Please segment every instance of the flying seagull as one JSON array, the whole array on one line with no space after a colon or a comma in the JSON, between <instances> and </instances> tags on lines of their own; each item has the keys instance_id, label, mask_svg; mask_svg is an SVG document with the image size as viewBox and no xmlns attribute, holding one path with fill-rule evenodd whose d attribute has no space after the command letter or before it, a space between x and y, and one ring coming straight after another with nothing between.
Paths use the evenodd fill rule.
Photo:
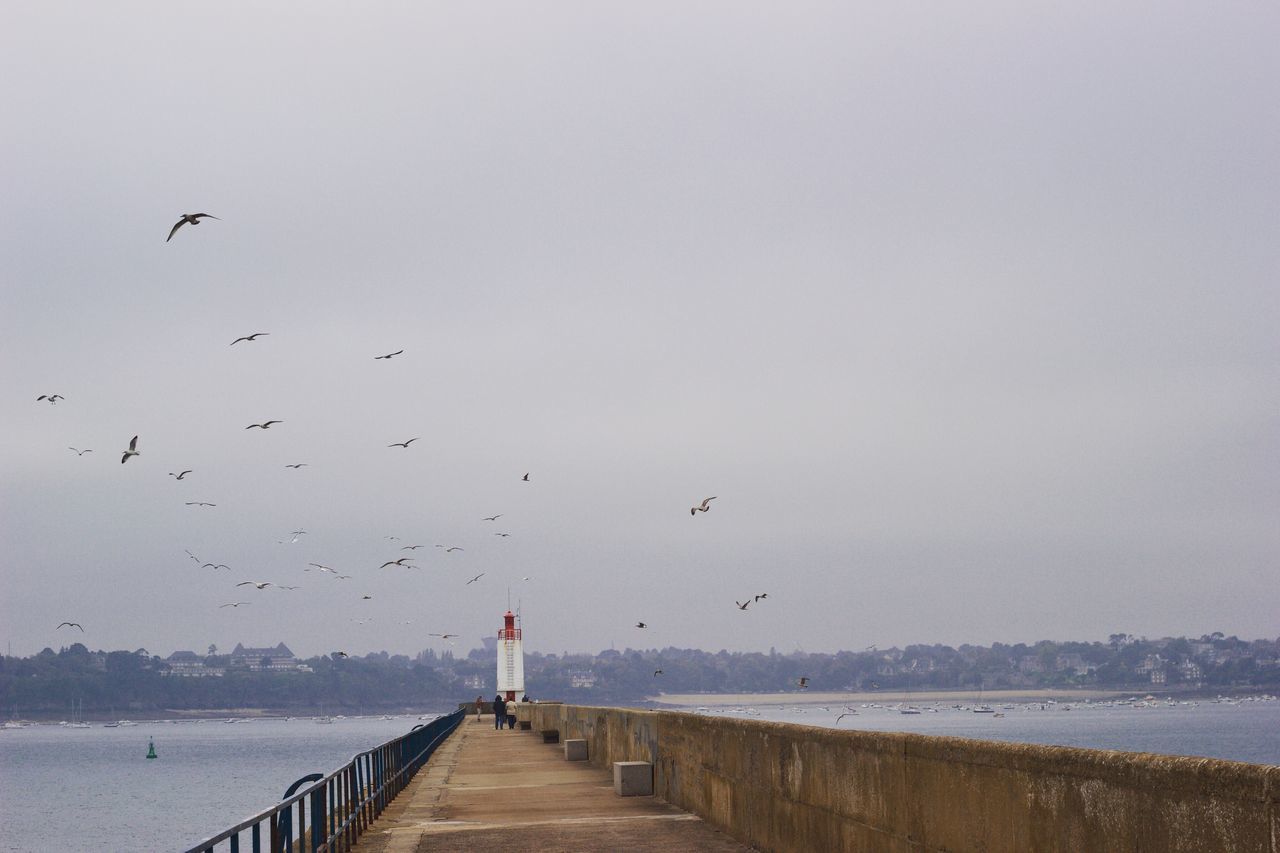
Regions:
<instances>
[{"instance_id":1,"label":"flying seagull","mask_svg":"<svg viewBox=\"0 0 1280 853\"><path fill-rule=\"evenodd\" d=\"M293 464L287 464L283 467L289 468L298 469L308 465L308 463L297 463Z\"/></svg>"},{"instance_id":2,"label":"flying seagull","mask_svg":"<svg viewBox=\"0 0 1280 853\"><path fill-rule=\"evenodd\" d=\"M289 590L291 591L300 588L299 586L292 586L283 585L277 587L284 590Z\"/></svg>"},{"instance_id":3,"label":"flying seagull","mask_svg":"<svg viewBox=\"0 0 1280 853\"><path fill-rule=\"evenodd\" d=\"M498 532L494 534L495 536L504 537L508 537L512 534L509 533L503 532Z\"/></svg>"},{"instance_id":4,"label":"flying seagull","mask_svg":"<svg viewBox=\"0 0 1280 853\"><path fill-rule=\"evenodd\" d=\"M735 604L737 605L738 609L745 611L752 602L749 598L746 602L739 602L735 600Z\"/></svg>"},{"instance_id":5,"label":"flying seagull","mask_svg":"<svg viewBox=\"0 0 1280 853\"><path fill-rule=\"evenodd\" d=\"M404 567L406 562L415 558L400 558L396 560L386 562L378 568L383 568L393 565Z\"/></svg>"},{"instance_id":6,"label":"flying seagull","mask_svg":"<svg viewBox=\"0 0 1280 853\"><path fill-rule=\"evenodd\" d=\"M402 354L404 351L403 349L398 351L384 355L375 357L375 360L380 360L384 359L388 360L395 356Z\"/></svg>"},{"instance_id":7,"label":"flying seagull","mask_svg":"<svg viewBox=\"0 0 1280 853\"><path fill-rule=\"evenodd\" d=\"M203 568L224 569L230 570L230 567L224 564L203 563L201 567Z\"/></svg>"},{"instance_id":8,"label":"flying seagull","mask_svg":"<svg viewBox=\"0 0 1280 853\"><path fill-rule=\"evenodd\" d=\"M193 473L192 469L188 469L176 474L172 472L169 472L169 476L173 476L178 480L182 480L186 474Z\"/></svg>"},{"instance_id":9,"label":"flying seagull","mask_svg":"<svg viewBox=\"0 0 1280 853\"><path fill-rule=\"evenodd\" d=\"M809 680L809 677L800 677L798 680L798 686L802 689L807 689Z\"/></svg>"},{"instance_id":10,"label":"flying seagull","mask_svg":"<svg viewBox=\"0 0 1280 853\"><path fill-rule=\"evenodd\" d=\"M443 639L448 639L453 638L461 636L457 634L443 633L429 633L429 636L442 638Z\"/></svg>"},{"instance_id":11,"label":"flying seagull","mask_svg":"<svg viewBox=\"0 0 1280 853\"><path fill-rule=\"evenodd\" d=\"M691 508L691 515L695 515L698 511L705 512L709 511L709 501L716 499L716 496L705 498L700 505Z\"/></svg>"},{"instance_id":12,"label":"flying seagull","mask_svg":"<svg viewBox=\"0 0 1280 853\"><path fill-rule=\"evenodd\" d=\"M70 449L77 453L78 456L81 456L89 452L93 452L92 449L79 450L73 447L67 448Z\"/></svg>"},{"instance_id":13,"label":"flying seagull","mask_svg":"<svg viewBox=\"0 0 1280 853\"><path fill-rule=\"evenodd\" d=\"M337 573L332 568L325 566L321 564L309 563L308 565L316 568L323 572ZM308 569L304 569L304 571L309 571L309 567Z\"/></svg>"},{"instance_id":14,"label":"flying seagull","mask_svg":"<svg viewBox=\"0 0 1280 853\"><path fill-rule=\"evenodd\" d=\"M529 473L525 473L522 478L522 481L529 482L530 480L530 475Z\"/></svg>"},{"instance_id":15,"label":"flying seagull","mask_svg":"<svg viewBox=\"0 0 1280 853\"><path fill-rule=\"evenodd\" d=\"M839 724L840 720L847 716L854 715L858 714L856 710L845 705L845 713L841 713L836 719L836 724Z\"/></svg>"},{"instance_id":16,"label":"flying seagull","mask_svg":"<svg viewBox=\"0 0 1280 853\"><path fill-rule=\"evenodd\" d=\"M269 335L270 333L257 332L250 335L240 337L233 341L230 345L233 346L238 342L245 341L253 342L257 337Z\"/></svg>"},{"instance_id":17,"label":"flying seagull","mask_svg":"<svg viewBox=\"0 0 1280 853\"><path fill-rule=\"evenodd\" d=\"M401 550L415 550L426 546L419 544L408 546L403 546Z\"/></svg>"},{"instance_id":18,"label":"flying seagull","mask_svg":"<svg viewBox=\"0 0 1280 853\"><path fill-rule=\"evenodd\" d=\"M467 581L465 585L469 585L477 581L485 575L484 571L476 576Z\"/></svg>"},{"instance_id":19,"label":"flying seagull","mask_svg":"<svg viewBox=\"0 0 1280 853\"><path fill-rule=\"evenodd\" d=\"M495 521L503 515L499 514L497 515L483 518L483 520L488 521Z\"/></svg>"},{"instance_id":20,"label":"flying seagull","mask_svg":"<svg viewBox=\"0 0 1280 853\"><path fill-rule=\"evenodd\" d=\"M207 502L200 502L185 502L185 505L190 506L212 507L216 507L216 504Z\"/></svg>"},{"instance_id":21,"label":"flying seagull","mask_svg":"<svg viewBox=\"0 0 1280 853\"><path fill-rule=\"evenodd\" d=\"M760 594L754 596L754 601L758 602L759 600L768 598L768 593Z\"/></svg>"},{"instance_id":22,"label":"flying seagull","mask_svg":"<svg viewBox=\"0 0 1280 853\"><path fill-rule=\"evenodd\" d=\"M347 658L350 656L344 651L334 651L331 656L334 658Z\"/></svg>"},{"instance_id":23,"label":"flying seagull","mask_svg":"<svg viewBox=\"0 0 1280 853\"><path fill-rule=\"evenodd\" d=\"M237 608L243 605L249 605L251 602L236 602L224 604L219 606L219 609L229 607Z\"/></svg>"},{"instance_id":24,"label":"flying seagull","mask_svg":"<svg viewBox=\"0 0 1280 853\"><path fill-rule=\"evenodd\" d=\"M274 584L270 582L247 581L236 584L237 587L247 585L254 585L259 591L269 586L274 586Z\"/></svg>"},{"instance_id":25,"label":"flying seagull","mask_svg":"<svg viewBox=\"0 0 1280 853\"><path fill-rule=\"evenodd\" d=\"M63 400L66 398L59 394L53 394L51 395L40 395L37 399L37 401L46 400L51 404L56 405L57 400Z\"/></svg>"},{"instance_id":26,"label":"flying seagull","mask_svg":"<svg viewBox=\"0 0 1280 853\"><path fill-rule=\"evenodd\" d=\"M362 600L372 600L373 596L365 594L367 595L362 595Z\"/></svg>"},{"instance_id":27,"label":"flying seagull","mask_svg":"<svg viewBox=\"0 0 1280 853\"><path fill-rule=\"evenodd\" d=\"M653 677L657 677L659 675L664 674L664 671L662 669L658 669L653 672Z\"/></svg>"},{"instance_id":28,"label":"flying seagull","mask_svg":"<svg viewBox=\"0 0 1280 853\"><path fill-rule=\"evenodd\" d=\"M219 219L218 217L205 213L199 213L195 214L183 214L179 221L173 226L165 242L169 242L180 227L186 224L196 225L200 224L200 219L207 218Z\"/></svg>"},{"instance_id":29,"label":"flying seagull","mask_svg":"<svg viewBox=\"0 0 1280 853\"><path fill-rule=\"evenodd\" d=\"M136 451L138 436L135 435L130 442L128 450L123 452L121 463L124 464L132 456L140 455L140 451Z\"/></svg>"},{"instance_id":30,"label":"flying seagull","mask_svg":"<svg viewBox=\"0 0 1280 853\"><path fill-rule=\"evenodd\" d=\"M387 446L390 447L401 447L406 448L413 442L420 439L416 437L400 443L393 443Z\"/></svg>"},{"instance_id":31,"label":"flying seagull","mask_svg":"<svg viewBox=\"0 0 1280 853\"><path fill-rule=\"evenodd\" d=\"M445 549L446 553L449 553L453 551L463 551L464 549L460 547L456 546L452 546Z\"/></svg>"},{"instance_id":32,"label":"flying seagull","mask_svg":"<svg viewBox=\"0 0 1280 853\"><path fill-rule=\"evenodd\" d=\"M83 627L79 623L69 622L62 622L54 629L57 630L64 626L69 627L75 627L80 629L83 634L84 630Z\"/></svg>"},{"instance_id":33,"label":"flying seagull","mask_svg":"<svg viewBox=\"0 0 1280 853\"><path fill-rule=\"evenodd\" d=\"M265 430L270 428L272 424L282 423L284 421L278 420L268 420L267 422L260 424L251 424L244 429L260 428Z\"/></svg>"},{"instance_id":34,"label":"flying seagull","mask_svg":"<svg viewBox=\"0 0 1280 853\"><path fill-rule=\"evenodd\" d=\"M640 628L643 629L648 627L646 623L644 622L637 622L635 626L636 628Z\"/></svg>"}]
</instances>

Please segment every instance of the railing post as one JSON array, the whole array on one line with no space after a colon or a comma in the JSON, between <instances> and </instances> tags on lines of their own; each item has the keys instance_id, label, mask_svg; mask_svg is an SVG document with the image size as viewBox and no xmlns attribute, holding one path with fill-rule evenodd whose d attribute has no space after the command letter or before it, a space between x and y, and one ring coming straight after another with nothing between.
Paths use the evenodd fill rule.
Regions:
<instances>
[{"instance_id":1,"label":"railing post","mask_svg":"<svg viewBox=\"0 0 1280 853\"><path fill-rule=\"evenodd\" d=\"M271 853L284 853L285 841L285 834L288 824L291 819L291 807L285 806L271 822L270 833L270 847Z\"/></svg>"},{"instance_id":2,"label":"railing post","mask_svg":"<svg viewBox=\"0 0 1280 853\"><path fill-rule=\"evenodd\" d=\"M311 840L310 847L311 853L317 853L323 839L327 842L325 806L326 787L319 787L310 793L311 805L311 815L310 828Z\"/></svg>"}]
</instances>

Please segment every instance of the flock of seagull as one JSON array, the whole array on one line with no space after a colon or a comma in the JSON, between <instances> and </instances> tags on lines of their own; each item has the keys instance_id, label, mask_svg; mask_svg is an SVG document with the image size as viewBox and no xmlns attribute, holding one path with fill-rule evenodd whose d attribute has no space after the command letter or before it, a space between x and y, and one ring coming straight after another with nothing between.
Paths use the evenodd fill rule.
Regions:
<instances>
[{"instance_id":1,"label":"flock of seagull","mask_svg":"<svg viewBox=\"0 0 1280 853\"><path fill-rule=\"evenodd\" d=\"M171 228L165 242L169 242L186 225L199 225L203 219L220 219L209 213L182 214ZM235 584L235 588L249 586L261 592L270 588L290 591L300 588L268 581L245 580ZM121 465L142 454L139 445L139 436L135 434L121 453ZM349 580L353 577L320 563L309 563L305 571L315 570L333 575L336 580ZM386 561L379 567L420 568L412 564L417 558L411 554ZM270 332L257 331L232 339L230 346L257 342L259 338L270 336ZM202 568L232 571L230 565L203 561L188 549L186 554ZM689 509L692 517L709 511L711 502L717 497L711 495ZM285 422L279 418L246 425L245 430L259 429L264 431ZM735 603L739 610L745 611L749 606L769 597L766 592ZM54 405L67 399L57 392L38 395L36 400ZM387 447L407 450L422 437L412 437L400 442L390 443ZM248 607L252 602L239 600L220 604L217 609ZM195 473L192 469L183 469L168 474L178 482ZM205 501L185 501L186 507L213 508L218 504ZM460 546L437 544L436 548L447 554L464 551ZM78 622L64 621L54 629L75 628L84 633L84 627ZM401 350L375 356L373 360L389 360L405 353ZM469 586L480 581L487 573L481 572L467 579L464 585ZM93 449L69 447L79 457L92 453ZM432 633L428 635L448 640L459 635L455 633ZM309 463L293 462L283 467L296 470L306 467ZM484 522L497 522L504 514L500 513L482 518ZM294 530L290 542L297 542L306 530ZM403 545L401 549L415 552L425 545ZM642 630L649 627L647 622L637 621L635 627ZM530 472L525 472L519 481L530 483ZM500 531L492 534L505 539L512 534ZM362 594L361 601L372 600L372 595ZM334 652L335 656L346 657L346 652ZM654 678L663 673L660 668L654 672ZM807 679L801 679L800 687L805 688ZM388 540L397 540L395 536L387 536Z\"/></svg>"}]
</instances>

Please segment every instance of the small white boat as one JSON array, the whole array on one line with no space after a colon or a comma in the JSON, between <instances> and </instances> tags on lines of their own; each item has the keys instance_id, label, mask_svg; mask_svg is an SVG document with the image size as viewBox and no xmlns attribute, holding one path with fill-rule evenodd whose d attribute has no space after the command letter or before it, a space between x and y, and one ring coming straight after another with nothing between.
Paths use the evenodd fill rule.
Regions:
<instances>
[{"instance_id":1,"label":"small white boat","mask_svg":"<svg viewBox=\"0 0 1280 853\"><path fill-rule=\"evenodd\" d=\"M317 724L334 724L334 718L330 717L318 717L313 721Z\"/></svg>"}]
</instances>

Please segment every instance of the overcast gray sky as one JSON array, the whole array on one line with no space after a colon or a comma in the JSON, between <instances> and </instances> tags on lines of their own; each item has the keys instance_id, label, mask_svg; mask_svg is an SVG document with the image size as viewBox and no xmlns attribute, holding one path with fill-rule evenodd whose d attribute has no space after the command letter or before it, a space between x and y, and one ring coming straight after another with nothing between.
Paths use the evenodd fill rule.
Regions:
<instances>
[{"instance_id":1,"label":"overcast gray sky","mask_svg":"<svg viewBox=\"0 0 1280 853\"><path fill-rule=\"evenodd\" d=\"M286 641L297 653L444 648L426 633L461 633L460 652L499 628L509 595L522 604L528 647L544 651L660 646L821 651L872 645L1105 638L1107 632L1280 634L1280 240L1280 8L1272 4L612 4L42 3L0 9L0 417L2 424L0 639L20 655L79 640L94 648L198 649ZM221 216L164 241L182 212ZM233 586L247 579L301 586L294 591ZM338 568L352 580L303 571L310 561ZM377 567L412 552L419 568ZM691 518L689 507L714 494L711 511ZM133 434L143 455L118 461ZM768 592L744 614L733 600Z\"/></svg>"}]
</instances>

